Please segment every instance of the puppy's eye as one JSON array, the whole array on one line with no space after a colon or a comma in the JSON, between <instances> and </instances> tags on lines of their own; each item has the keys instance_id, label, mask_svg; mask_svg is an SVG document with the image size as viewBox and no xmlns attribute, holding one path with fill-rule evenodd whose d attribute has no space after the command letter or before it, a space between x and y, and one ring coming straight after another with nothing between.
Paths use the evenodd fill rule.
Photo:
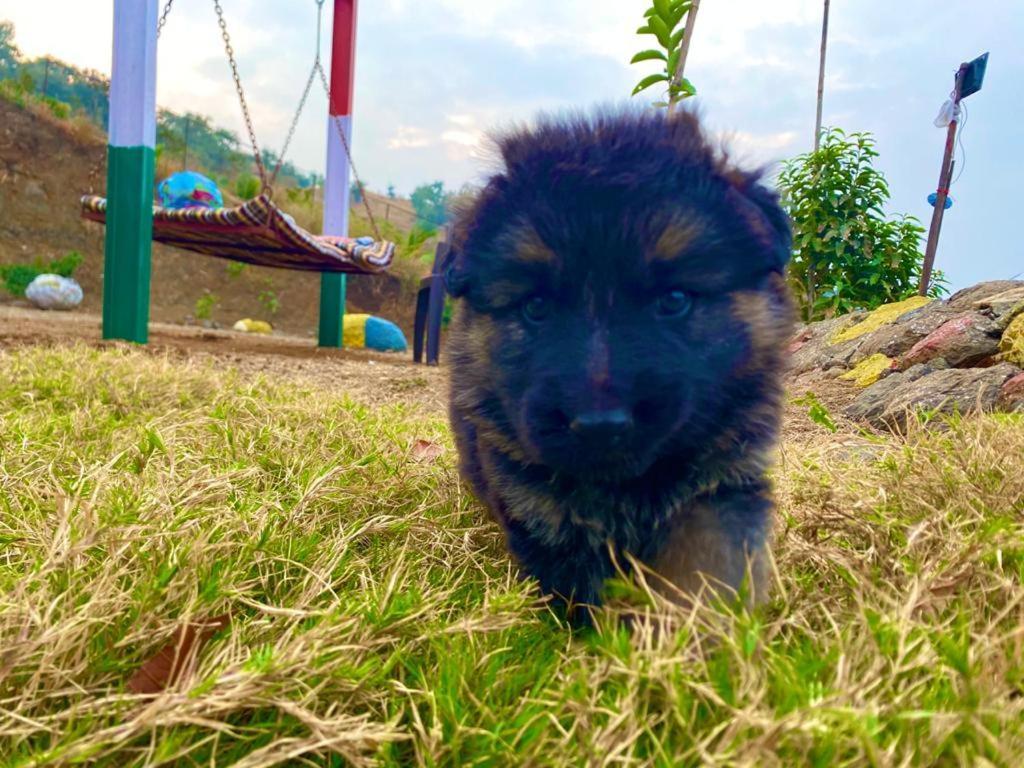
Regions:
<instances>
[{"instance_id":1,"label":"puppy's eye","mask_svg":"<svg viewBox=\"0 0 1024 768\"><path fill-rule=\"evenodd\" d=\"M550 302L543 297L539 296L533 296L523 304L522 311L525 318L532 323L539 323L545 320L550 313Z\"/></svg>"},{"instance_id":2,"label":"puppy's eye","mask_svg":"<svg viewBox=\"0 0 1024 768\"><path fill-rule=\"evenodd\" d=\"M678 289L673 289L663 294L657 301L657 313L663 317L680 317L688 312L692 304L692 297L685 291Z\"/></svg>"}]
</instances>

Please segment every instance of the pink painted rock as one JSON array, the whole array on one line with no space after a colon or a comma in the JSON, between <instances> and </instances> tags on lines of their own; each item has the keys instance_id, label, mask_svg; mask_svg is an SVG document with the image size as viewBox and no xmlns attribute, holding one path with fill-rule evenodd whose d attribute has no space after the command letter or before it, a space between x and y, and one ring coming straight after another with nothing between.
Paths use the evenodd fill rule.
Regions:
<instances>
[{"instance_id":1,"label":"pink painted rock","mask_svg":"<svg viewBox=\"0 0 1024 768\"><path fill-rule=\"evenodd\" d=\"M1000 410L1011 412L1024 413L1024 370L1004 383L1001 389L998 404Z\"/></svg>"},{"instance_id":2,"label":"pink painted rock","mask_svg":"<svg viewBox=\"0 0 1024 768\"><path fill-rule=\"evenodd\" d=\"M937 358L943 358L953 367L969 367L995 354L999 347L1000 330L992 319L980 313L968 312L948 320L914 345L900 360L900 367L904 369Z\"/></svg>"}]
</instances>

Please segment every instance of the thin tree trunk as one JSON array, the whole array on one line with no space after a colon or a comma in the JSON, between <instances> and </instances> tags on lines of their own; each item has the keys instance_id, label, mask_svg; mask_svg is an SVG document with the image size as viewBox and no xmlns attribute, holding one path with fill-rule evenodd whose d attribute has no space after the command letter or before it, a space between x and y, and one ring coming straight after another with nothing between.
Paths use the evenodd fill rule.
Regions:
<instances>
[{"instance_id":1,"label":"thin tree trunk","mask_svg":"<svg viewBox=\"0 0 1024 768\"><path fill-rule=\"evenodd\" d=\"M681 44L679 59L673 81L677 84L682 82L685 65L689 50L698 11L699 10L700 0L692 0L691 6L687 13L686 21L683 38ZM668 110L670 114L674 107L674 104L670 98Z\"/></svg>"},{"instance_id":2,"label":"thin tree trunk","mask_svg":"<svg viewBox=\"0 0 1024 768\"><path fill-rule=\"evenodd\" d=\"M816 118L814 138L814 152L819 149L822 119L824 84L829 16L830 0L824 0L824 5L818 80Z\"/></svg>"}]
</instances>

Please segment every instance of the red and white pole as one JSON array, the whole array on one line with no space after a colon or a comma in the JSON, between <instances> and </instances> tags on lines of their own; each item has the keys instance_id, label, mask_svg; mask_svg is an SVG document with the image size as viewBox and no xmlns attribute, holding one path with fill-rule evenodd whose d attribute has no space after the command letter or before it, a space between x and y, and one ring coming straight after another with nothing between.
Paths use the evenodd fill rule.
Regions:
<instances>
[{"instance_id":1,"label":"red and white pole","mask_svg":"<svg viewBox=\"0 0 1024 768\"><path fill-rule=\"evenodd\" d=\"M338 129L344 132L345 140L351 148L357 12L357 0L334 0L330 85L331 96L329 106L327 133L327 157L324 190L323 233L338 236L348 236L350 199L350 164ZM341 347L343 342L343 321L345 306L345 275L341 273L321 273L319 345L323 347Z\"/></svg>"}]
</instances>

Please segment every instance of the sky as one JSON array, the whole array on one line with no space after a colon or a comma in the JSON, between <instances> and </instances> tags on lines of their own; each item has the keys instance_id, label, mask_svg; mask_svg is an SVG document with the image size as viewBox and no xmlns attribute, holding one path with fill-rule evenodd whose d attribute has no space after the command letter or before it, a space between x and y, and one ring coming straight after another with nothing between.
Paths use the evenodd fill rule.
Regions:
<instances>
[{"instance_id":1,"label":"sky","mask_svg":"<svg viewBox=\"0 0 1024 768\"><path fill-rule=\"evenodd\" d=\"M494 166L487 133L549 111L626 102L634 84L653 67L627 63L635 51L652 46L634 34L649 0L361 0L358 11L353 153L358 171L370 188L383 191L391 183L403 195L419 184L441 179L449 189L483 181ZM873 133L892 193L890 211L915 215L927 225L932 211L925 198L936 186L945 133L932 122L951 89L958 63L991 51L984 89L966 100L968 117L958 152L953 207L945 216L937 261L955 289L983 280L1024 276L1024 239L1017 228L1024 166L1024 0L982 0L959 4L920 0L832 0L823 124ZM699 94L692 102L740 162L770 166L812 148L822 5L819 0L703 0L686 69ZM316 50L316 0L222 0L260 143L272 149L281 147ZM161 107L204 113L244 137L244 130L211 0L176 0L160 42L157 97ZM49 54L77 65L110 73L113 0L0 0L0 18L15 22L17 45L29 56ZM322 168L326 142L326 99L313 92L288 157L306 171ZM322 48L328 56L331 0L326 1Z\"/></svg>"}]
</instances>

